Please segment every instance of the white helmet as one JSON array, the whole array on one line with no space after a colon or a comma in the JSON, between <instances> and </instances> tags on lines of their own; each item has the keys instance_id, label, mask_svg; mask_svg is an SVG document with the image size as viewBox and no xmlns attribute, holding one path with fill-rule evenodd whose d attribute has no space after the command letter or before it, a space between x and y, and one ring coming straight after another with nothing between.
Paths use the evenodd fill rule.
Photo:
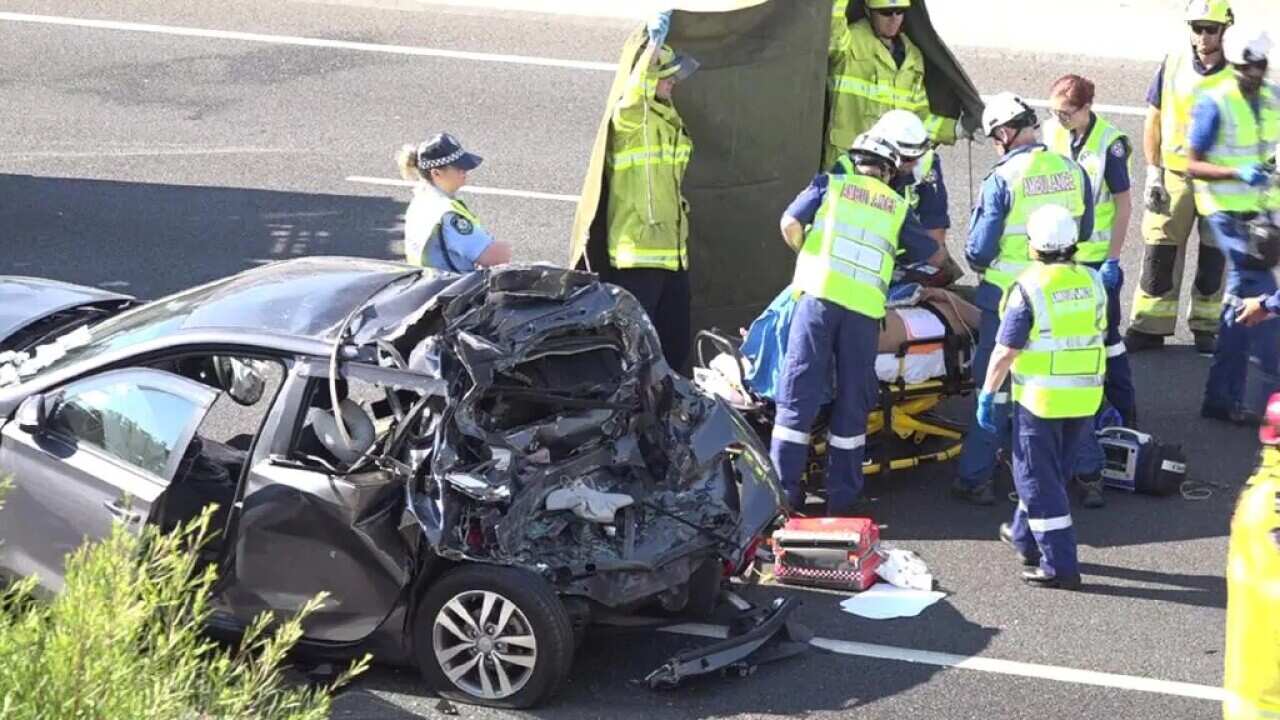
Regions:
<instances>
[{"instance_id":1,"label":"white helmet","mask_svg":"<svg viewBox=\"0 0 1280 720\"><path fill-rule=\"evenodd\" d=\"M982 127L985 135L991 137L996 129L1008 125L1012 125L1019 128L1028 127L1038 127L1039 121L1033 108L1017 95L1011 92L1003 92L993 97L984 109L982 117Z\"/></svg>"},{"instance_id":2,"label":"white helmet","mask_svg":"<svg viewBox=\"0 0 1280 720\"><path fill-rule=\"evenodd\" d=\"M1226 32L1223 39L1223 50L1226 61L1234 65L1243 65L1268 59L1269 54L1275 45L1267 31L1243 27L1233 27Z\"/></svg>"},{"instance_id":3,"label":"white helmet","mask_svg":"<svg viewBox=\"0 0 1280 720\"><path fill-rule=\"evenodd\" d=\"M895 109L884 114L870 130L871 134L893 145L903 160L912 160L923 156L928 150L929 139L924 124L916 114L907 110Z\"/></svg>"},{"instance_id":4,"label":"white helmet","mask_svg":"<svg viewBox=\"0 0 1280 720\"><path fill-rule=\"evenodd\" d=\"M1075 219L1066 208L1055 204L1042 207L1034 211L1028 219L1027 226L1030 248L1045 253L1059 252L1076 245L1078 238L1078 227Z\"/></svg>"},{"instance_id":5,"label":"white helmet","mask_svg":"<svg viewBox=\"0 0 1280 720\"><path fill-rule=\"evenodd\" d=\"M852 144L849 152L855 163L859 163L860 158L870 160L872 164L881 164L885 165L895 172L901 167L901 157L894 145L868 132L858 135Z\"/></svg>"}]
</instances>

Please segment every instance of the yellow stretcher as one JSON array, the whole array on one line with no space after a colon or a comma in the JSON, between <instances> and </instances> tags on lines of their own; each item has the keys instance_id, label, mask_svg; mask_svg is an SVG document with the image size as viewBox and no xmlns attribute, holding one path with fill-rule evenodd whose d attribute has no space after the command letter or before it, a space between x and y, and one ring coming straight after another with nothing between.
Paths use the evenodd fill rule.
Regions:
<instances>
[{"instance_id":1,"label":"yellow stretcher","mask_svg":"<svg viewBox=\"0 0 1280 720\"><path fill-rule=\"evenodd\" d=\"M906 341L897 349L896 356L902 362L916 346L942 344L946 373L922 382L880 382L879 392L880 408L868 416L868 449L863 466L863 474L889 476L894 472L953 459L960 454L965 427L942 416L936 409L939 404L951 397L967 395L975 389L970 376L972 345L970 338L947 330L945 337ZM705 351L708 345L735 360L742 378L747 376L746 361L740 350L740 341L714 329L701 331L697 336L698 367L694 380L710 391L709 384L699 379L716 372ZM749 420L767 444L772 433L774 407L771 401L752 392L743 383L739 383L740 393L725 398ZM811 434L814 439L805 480L806 489L815 492L822 490L825 464L827 411L820 413Z\"/></svg>"}]
</instances>

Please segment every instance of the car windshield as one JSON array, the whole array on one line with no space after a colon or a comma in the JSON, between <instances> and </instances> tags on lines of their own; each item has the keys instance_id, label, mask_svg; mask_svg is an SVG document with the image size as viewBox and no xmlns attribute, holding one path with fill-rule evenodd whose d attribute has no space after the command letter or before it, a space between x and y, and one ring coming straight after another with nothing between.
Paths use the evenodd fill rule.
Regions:
<instances>
[{"instance_id":1,"label":"car windshield","mask_svg":"<svg viewBox=\"0 0 1280 720\"><path fill-rule=\"evenodd\" d=\"M55 371L95 356L105 354L171 333L180 328L190 313L192 303L188 298L189 292L166 300L145 305L117 316L91 328L81 328L65 334L25 355L9 359L5 365L0 365L0 386L26 380L39 372Z\"/></svg>"}]
</instances>

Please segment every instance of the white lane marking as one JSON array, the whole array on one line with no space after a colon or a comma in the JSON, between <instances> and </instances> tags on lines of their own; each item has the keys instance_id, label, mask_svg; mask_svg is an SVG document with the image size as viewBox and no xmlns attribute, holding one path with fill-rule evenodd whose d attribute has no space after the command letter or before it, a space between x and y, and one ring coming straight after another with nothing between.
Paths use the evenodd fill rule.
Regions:
<instances>
[{"instance_id":1,"label":"white lane marking","mask_svg":"<svg viewBox=\"0 0 1280 720\"><path fill-rule=\"evenodd\" d=\"M1222 688L1196 684L1038 664L937 652L816 637L810 642L813 646L839 654L993 673L1167 695L1219 702L1227 695ZM663 632L719 639L727 637L728 627L697 623L690 623L661 628Z\"/></svg>"},{"instance_id":2,"label":"white lane marking","mask_svg":"<svg viewBox=\"0 0 1280 720\"><path fill-rule=\"evenodd\" d=\"M468 185L462 188L461 192L482 195L492 195L575 203L579 201L579 196L531 191L495 188ZM362 176L350 176L344 179L350 182L377 185L403 187L411 188L416 184L410 181Z\"/></svg>"},{"instance_id":3,"label":"white lane marking","mask_svg":"<svg viewBox=\"0 0 1280 720\"><path fill-rule=\"evenodd\" d=\"M94 158L112 158L158 156L186 156L274 154L297 153L296 149L274 148L231 148L162 148L130 150L105 148L97 151L34 151L0 152L0 158L36 158L59 159Z\"/></svg>"},{"instance_id":4,"label":"white lane marking","mask_svg":"<svg viewBox=\"0 0 1280 720\"><path fill-rule=\"evenodd\" d=\"M617 71L617 63L612 63L437 49L413 46L395 45L327 39L161 25L8 12L0 12L0 21L29 23L174 35L179 36L337 49L362 52L446 58L450 59L612 72ZM1145 116L1147 108L1115 105L1094 105L1095 111L1117 115ZM1048 108L1047 100L1033 99L1027 101L1035 107Z\"/></svg>"},{"instance_id":5,"label":"white lane marking","mask_svg":"<svg viewBox=\"0 0 1280 720\"><path fill-rule=\"evenodd\" d=\"M85 28L127 31L201 38L336 49L365 52L446 58L451 59L614 72L617 64L595 62L426 48L413 46L347 41L330 39L218 30L127 22L8 12L0 12L0 21L42 24Z\"/></svg>"}]
</instances>

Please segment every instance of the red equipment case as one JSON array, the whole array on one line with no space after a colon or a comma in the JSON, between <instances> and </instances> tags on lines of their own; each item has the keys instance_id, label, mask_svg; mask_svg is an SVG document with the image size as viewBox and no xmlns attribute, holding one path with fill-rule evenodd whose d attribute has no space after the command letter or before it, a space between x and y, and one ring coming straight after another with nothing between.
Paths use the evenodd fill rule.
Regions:
<instances>
[{"instance_id":1,"label":"red equipment case","mask_svg":"<svg viewBox=\"0 0 1280 720\"><path fill-rule=\"evenodd\" d=\"M869 518L831 518L795 518L788 520L784 527L773 534L774 576L781 583L824 587L836 589L864 591L877 581L876 569L882 562L879 552L879 527Z\"/></svg>"}]
</instances>

